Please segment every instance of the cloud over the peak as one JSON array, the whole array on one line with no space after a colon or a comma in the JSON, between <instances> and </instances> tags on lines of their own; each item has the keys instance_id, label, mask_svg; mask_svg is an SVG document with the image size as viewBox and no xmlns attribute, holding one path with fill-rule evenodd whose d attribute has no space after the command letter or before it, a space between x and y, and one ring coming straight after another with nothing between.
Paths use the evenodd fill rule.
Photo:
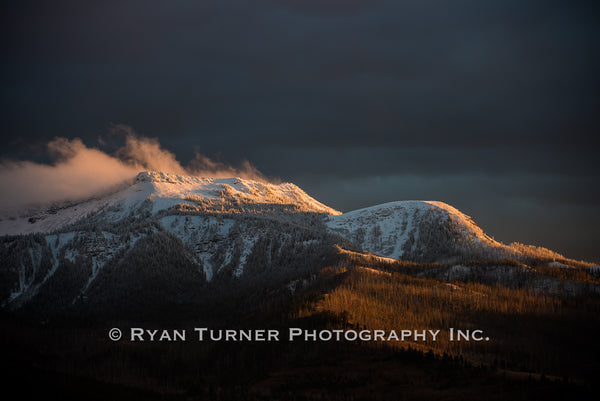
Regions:
<instances>
[{"instance_id":1,"label":"cloud over the peak","mask_svg":"<svg viewBox=\"0 0 600 401\"><path fill-rule=\"evenodd\" d=\"M118 130L125 133L124 145L111 154L94 147L88 147L78 138L70 139L62 137L56 138L47 144L47 150L54 162L49 164L26 161L5 160L0 163L0 186L4 193L0 201L0 210L13 210L24 207L61 201L82 199L112 190L136 176L138 172L146 170L186 175L193 175L220 178L237 176L238 177L263 181L267 180L253 165L244 160L238 168L211 159L199 153L187 166L183 166L175 157L173 153L161 147L158 139L139 136L131 128L124 126L117 126Z\"/></svg>"}]
</instances>

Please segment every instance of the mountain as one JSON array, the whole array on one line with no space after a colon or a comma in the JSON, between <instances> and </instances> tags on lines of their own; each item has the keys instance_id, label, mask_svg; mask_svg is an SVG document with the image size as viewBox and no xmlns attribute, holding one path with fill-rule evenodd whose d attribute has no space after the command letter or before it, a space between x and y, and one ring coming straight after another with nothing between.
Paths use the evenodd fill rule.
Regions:
<instances>
[{"instance_id":1,"label":"mountain","mask_svg":"<svg viewBox=\"0 0 600 401\"><path fill-rule=\"evenodd\" d=\"M135 179L110 193L85 200L66 202L24 211L16 215L4 216L0 222L0 257L3 262L0 271L0 299L4 307L41 316L78 311L82 313L115 310L115 304L125 315L160 307L166 303L183 304L205 303L210 294L222 296L225 292L216 288L243 286L275 292L294 291L298 285L309 280L320 267L335 264L340 252L369 253L393 260L444 264L448 269L474 260L493 261L514 260L512 269L527 269L529 264L545 261L567 267L580 265L548 250L516 244L504 245L487 236L468 216L442 202L420 201L392 202L343 214L317 201L292 183L270 184L236 178L218 179L185 176L156 172L141 172Z\"/></svg>"},{"instance_id":2,"label":"mountain","mask_svg":"<svg viewBox=\"0 0 600 401\"><path fill-rule=\"evenodd\" d=\"M495 259L505 257L515 257L516 251L494 240L484 233L470 218L451 206L441 202L429 201L398 201L370 207L331 217L325 221L328 228L373 254L395 259L402 259L423 262L434 262L449 261L465 255L480 258Z\"/></svg>"},{"instance_id":3,"label":"mountain","mask_svg":"<svg viewBox=\"0 0 600 401\"><path fill-rule=\"evenodd\" d=\"M0 313L3 356L11 368L8 383L15 387L64 394L66 385L78 400L97 393L114 399L289 399L291 394L300 399L373 399L374 390L387 389L390 401L403 394L412 399L481 399L481 393L497 394L498 389L508 389L508 398L550 398L542 394L531 397L523 391L536 383L563 397L567 394L582 398L572 383L596 383L598 345L593 341L600 333L600 275L589 263L573 261L549 250L521 244L504 245L485 234L467 215L444 203L428 201L392 202L342 214L313 199L294 184L269 184L239 179L210 179L144 171L128 183L92 198L33 207L0 219ZM311 341L285 341L289 328L301 328L305 333L426 330L440 331L437 341ZM197 341L196 326L220 333L278 330L282 341ZM483 331L492 342L455 343L448 338L450 329ZM131 343L128 330L135 327L161 331L160 340ZM181 329L188 333L186 342L162 342L162 334ZM122 340L113 342L112 328L122 329ZM474 389L471 397L465 397L465 389ZM338 390L345 391L342 397L331 396Z\"/></svg>"},{"instance_id":4,"label":"mountain","mask_svg":"<svg viewBox=\"0 0 600 401\"><path fill-rule=\"evenodd\" d=\"M275 208L288 207L284 211L336 214L341 213L316 201L294 184L286 183L275 185L236 178L222 179L204 178L155 172L140 172L132 183L126 183L113 193L77 202L65 202L2 217L0 221L0 235L14 235L40 232L44 233L63 228L93 214L102 214L104 221L119 221L148 201L150 201L152 214L173 208L190 212L237 213L256 213L260 210L266 212Z\"/></svg>"}]
</instances>

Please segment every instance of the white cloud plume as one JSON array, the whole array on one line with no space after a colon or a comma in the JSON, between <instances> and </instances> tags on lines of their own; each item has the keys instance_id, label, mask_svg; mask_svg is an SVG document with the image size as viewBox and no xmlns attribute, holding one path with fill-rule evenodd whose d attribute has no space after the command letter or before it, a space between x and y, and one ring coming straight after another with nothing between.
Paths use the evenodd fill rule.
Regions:
<instances>
[{"instance_id":1,"label":"white cloud plume","mask_svg":"<svg viewBox=\"0 0 600 401\"><path fill-rule=\"evenodd\" d=\"M83 199L113 189L136 176L138 172L146 170L159 171L178 174L204 176L217 178L238 177L263 181L268 181L256 168L245 160L239 169L216 161L198 153L187 167L182 166L176 159L174 154L162 148L158 140L136 135L130 127L118 126L120 130L126 133L125 144L111 155L96 148L88 147L79 139L56 138L48 144L48 151L54 160L54 164L45 164L28 161L3 161L0 165L0 187L3 191L0 201L0 210L14 210L22 207L68 200Z\"/></svg>"}]
</instances>

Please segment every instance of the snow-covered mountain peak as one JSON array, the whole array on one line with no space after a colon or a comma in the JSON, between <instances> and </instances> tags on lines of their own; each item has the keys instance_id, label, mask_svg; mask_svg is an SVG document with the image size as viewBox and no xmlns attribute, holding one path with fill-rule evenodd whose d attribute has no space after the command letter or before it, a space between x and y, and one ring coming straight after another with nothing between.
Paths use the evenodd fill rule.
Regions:
<instances>
[{"instance_id":1,"label":"snow-covered mountain peak","mask_svg":"<svg viewBox=\"0 0 600 401\"><path fill-rule=\"evenodd\" d=\"M154 211L174 207L182 208L188 211L216 211L220 210L225 212L229 210L246 211L255 206L264 207L268 205L290 206L285 210L296 212L312 212L336 215L341 213L315 200L294 184L288 183L274 184L239 178L218 178L187 176L158 172L140 172L136 179L136 186L150 185L148 198L154 202Z\"/></svg>"},{"instance_id":2,"label":"snow-covered mountain peak","mask_svg":"<svg viewBox=\"0 0 600 401\"><path fill-rule=\"evenodd\" d=\"M440 248L452 249L457 247L506 249L506 247L487 236L469 217L450 205L436 201L397 201L374 206L349 212L339 216L330 216L326 223L329 229L358 244L364 249L381 256L393 258L408 258L417 259L426 254L425 249Z\"/></svg>"},{"instance_id":3,"label":"snow-covered mountain peak","mask_svg":"<svg viewBox=\"0 0 600 401\"><path fill-rule=\"evenodd\" d=\"M119 221L144 204L151 207L152 214L168 210L187 212L206 212L223 214L232 213L260 213L272 211L283 211L291 213L305 212L337 215L341 213L315 200L294 184L288 183L274 184L238 178L216 178L180 175L153 171L139 172L134 181L111 193L84 200L67 202L40 207L34 210L23 211L18 215L0 216L0 235L27 234L37 232L50 232L89 216L102 213L106 216L102 220Z\"/></svg>"}]
</instances>

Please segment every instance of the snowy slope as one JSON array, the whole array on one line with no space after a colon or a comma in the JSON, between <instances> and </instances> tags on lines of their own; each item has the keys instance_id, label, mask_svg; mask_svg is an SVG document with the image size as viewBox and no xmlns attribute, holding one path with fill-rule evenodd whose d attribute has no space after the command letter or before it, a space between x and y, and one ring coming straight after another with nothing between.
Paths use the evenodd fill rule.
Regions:
<instances>
[{"instance_id":1,"label":"snowy slope","mask_svg":"<svg viewBox=\"0 0 600 401\"><path fill-rule=\"evenodd\" d=\"M469 253L476 255L482 252L494 256L499 253L508 255L514 252L506 246L495 241L485 234L470 218L451 206L441 202L429 201L398 201L366 208L327 218L326 223L328 229L358 245L364 250L380 256L397 259L407 259L425 261L443 261L462 254Z\"/></svg>"},{"instance_id":2,"label":"snowy slope","mask_svg":"<svg viewBox=\"0 0 600 401\"><path fill-rule=\"evenodd\" d=\"M153 214L173 208L189 211L233 212L256 212L257 205L267 211L271 205L289 206L283 210L290 212L310 212L332 214L341 213L322 204L311 197L294 184L284 183L277 185L236 178L217 179L178 175L156 172L140 172L133 183L127 184L120 190L105 196L78 202L71 202L23 212L18 215L5 215L0 217L0 235L14 235L40 232L44 233L53 231L96 213L104 213L104 220L119 221L141 206L144 201L151 202Z\"/></svg>"}]
</instances>

